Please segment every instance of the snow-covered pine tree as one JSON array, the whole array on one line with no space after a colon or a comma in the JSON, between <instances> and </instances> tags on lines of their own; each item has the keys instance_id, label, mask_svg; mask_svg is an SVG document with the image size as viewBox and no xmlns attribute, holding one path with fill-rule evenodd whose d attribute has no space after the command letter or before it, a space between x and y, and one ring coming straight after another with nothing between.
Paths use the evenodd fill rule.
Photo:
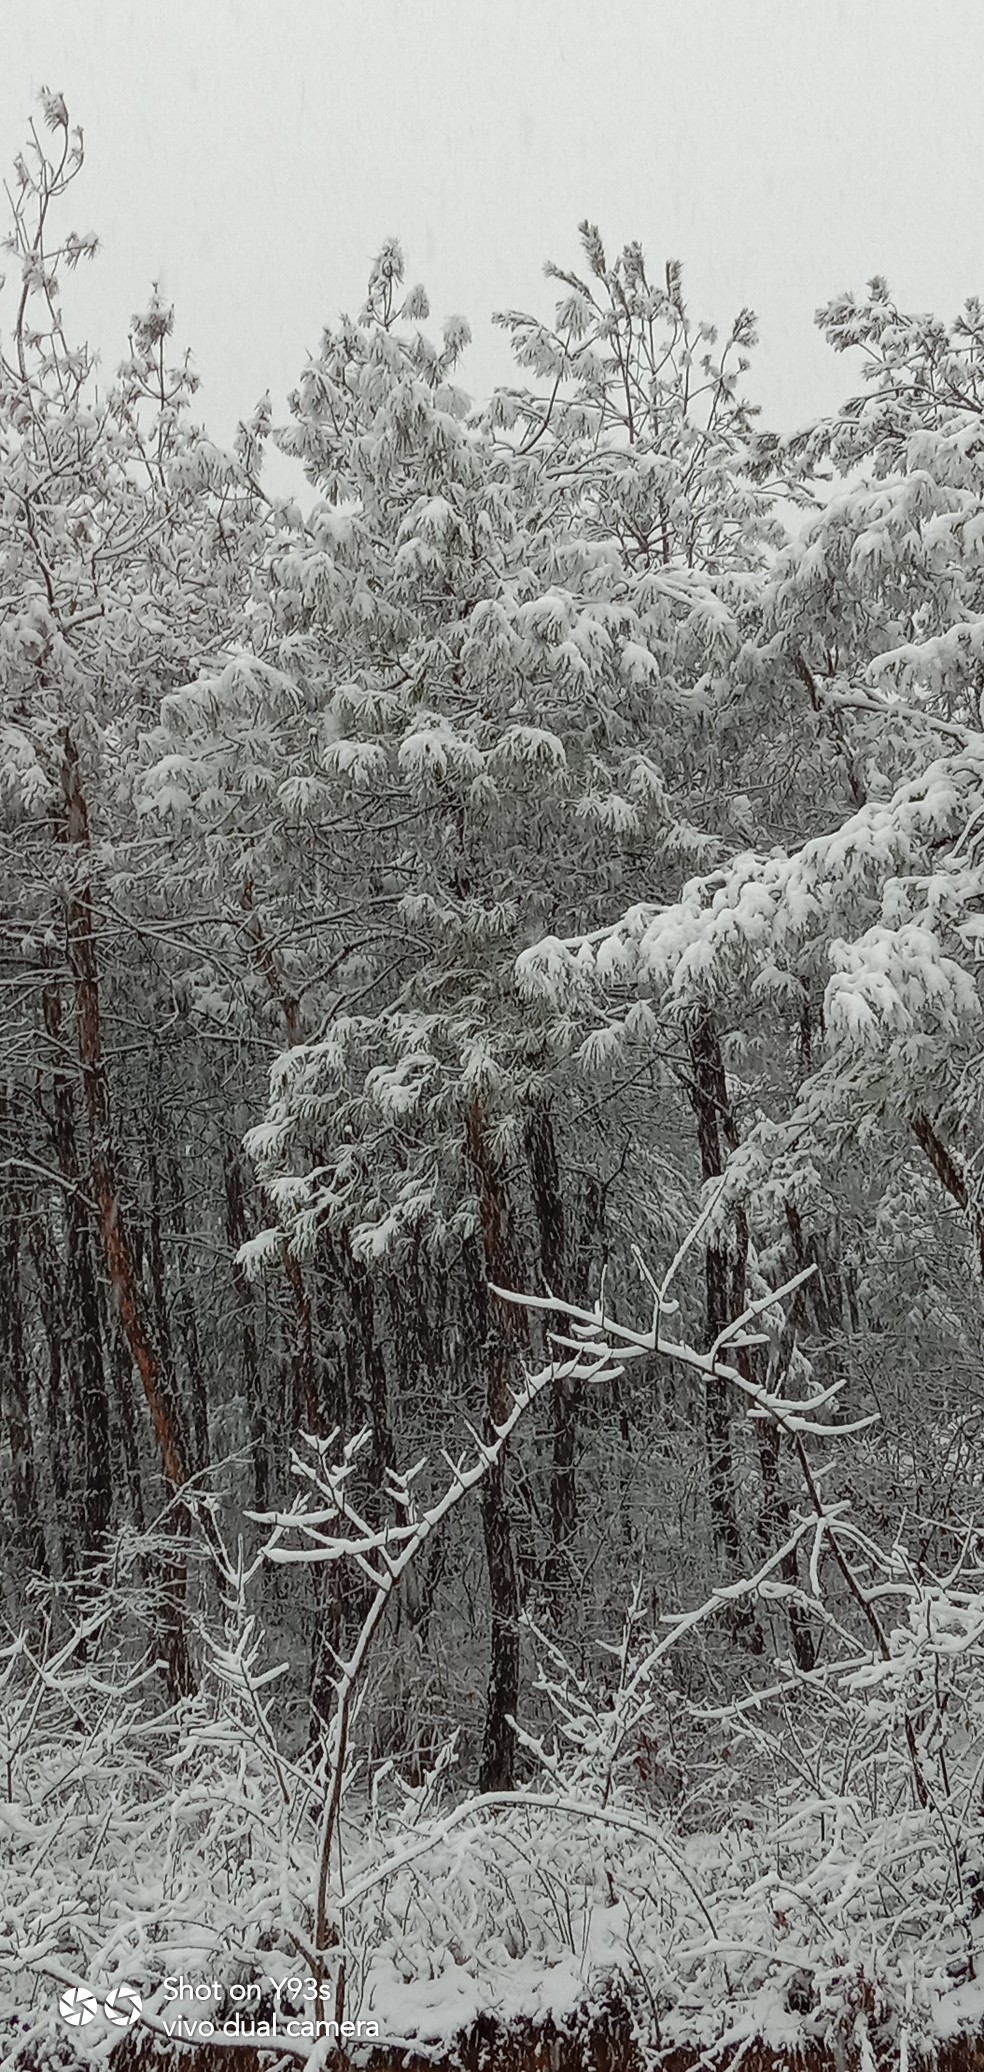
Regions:
<instances>
[{"instance_id":1,"label":"snow-covered pine tree","mask_svg":"<svg viewBox=\"0 0 984 2072\"><path fill-rule=\"evenodd\" d=\"M483 1282L543 1278L554 1287L599 1268L599 1251L566 1164L604 1157L580 1084L585 1066L604 1071L610 1046L569 1018L524 1009L511 982L513 959L561 911L582 928L651 887L654 862L672 888L692 853L726 854L719 831L744 810L745 771L733 769L706 811L718 708L735 720L756 568L775 541L771 491L750 479L748 414L736 391L753 328L745 312L720 360L685 315L677 270L654 292L635 246L609 271L591 320L566 296L554 329L508 318L520 357L552 378L553 398L508 391L474 414L452 378L467 330L451 319L438 346L419 327L428 312L422 289L403 294L403 257L394 243L380 254L361 316L330 331L298 386L283 449L301 460L321 499L307 516L285 509L256 585L247 651L166 699L148 753L143 795L198 841L210 884L248 884L255 964L252 983L286 1045L273 1073L267 1116L248 1141L279 1223L246 1251L250 1263L280 1252L279 1230L338 1335L311 1409L326 1426L353 1418L340 1339L361 1336L363 1380L380 1465L391 1456L392 1399L464 1367L466 1402L501 1423L511 1328L488 1307ZM552 1573L561 1575L577 1528L576 1400L558 1388L553 1396L549 1509ZM492 1477L486 1489L486 1557L499 1574L502 1717L516 1702L518 1581ZM659 1117L648 1104L626 1184L636 1202L656 1194ZM390 1362L380 1346L388 1315L394 1326Z\"/></svg>"},{"instance_id":2,"label":"snow-covered pine tree","mask_svg":"<svg viewBox=\"0 0 984 2072\"><path fill-rule=\"evenodd\" d=\"M972 1361L984 1244L979 1188L982 886L979 850L984 762L979 696L982 613L982 350L978 306L971 302L953 327L899 313L879 280L863 302L845 297L820 314L832 345L865 352L866 392L781 452L762 441L763 466L820 471L827 459L846 477L777 560L765 586L743 727L755 726L773 813L758 809L735 834L722 867L693 876L675 899L657 895L608 928L536 944L520 959L524 984L558 1009L604 994L607 1025L645 1000L661 1040L706 1029L709 1015L727 1035L714 1068L716 1110L725 1139L724 1173L708 1228L712 1241L746 1253L752 1271L770 1273L813 1256L825 1269L797 1321L827 1341L859 1325L844 1309L845 1273L874 1296L901 1272L911 1279L912 1222L922 1230L916 1249L945 1276L941 1207L960 1215L968 1244L963 1293L928 1285L907 1309L915 1344L925 1346L925 1312L934 1314L936 1362L944 1339L960 1362ZM782 798L782 771L794 758L816 794L803 817L796 785ZM929 1416L952 1415L953 1395L933 1385ZM926 1184L933 1174L940 1190L935 1225ZM912 1374L913 1343L900 1356Z\"/></svg>"},{"instance_id":3,"label":"snow-covered pine tree","mask_svg":"<svg viewBox=\"0 0 984 2072\"><path fill-rule=\"evenodd\" d=\"M61 304L61 275L95 253L97 239L60 228L60 210L83 165L81 132L70 128L62 97L45 92L13 182L7 327L0 345L0 698L0 795L8 1045L3 1137L12 1181L5 1197L6 1425L15 1438L14 1484L20 1535L33 1561L63 1576L98 1554L111 1525L142 1522L145 1476L162 1474L167 1492L177 1492L205 1457L207 1416L192 1319L180 1352L169 1338L167 1272L160 1246L159 1163L177 1152L152 1132L162 1113L160 1061L170 1001L165 944L170 919L159 872L167 840L140 818L133 792L139 737L167 687L187 677L190 658L220 641L242 611L261 509L250 471L239 459L222 457L188 417L196 382L189 363L169 364L172 315L157 295L133 323L128 354L113 382L102 385L89 350L72 344ZM188 1678L178 1626L170 1638L172 1680ZM30 1386L39 1344L48 1370L43 1389ZM134 1375L154 1439L148 1452Z\"/></svg>"}]
</instances>

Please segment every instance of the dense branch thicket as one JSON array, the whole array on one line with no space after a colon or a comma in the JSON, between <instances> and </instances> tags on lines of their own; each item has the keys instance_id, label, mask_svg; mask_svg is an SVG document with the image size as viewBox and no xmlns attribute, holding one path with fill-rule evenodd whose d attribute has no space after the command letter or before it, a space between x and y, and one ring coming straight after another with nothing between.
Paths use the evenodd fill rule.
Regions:
<instances>
[{"instance_id":1,"label":"dense branch thicket","mask_svg":"<svg viewBox=\"0 0 984 2072\"><path fill-rule=\"evenodd\" d=\"M764 435L743 395L755 320L743 310L725 340L689 316L676 263L654 278L638 244L609 259L594 226L581 225L584 276L557 269L554 320L505 313L520 377L477 410L454 381L468 327L451 318L437 344L395 241L381 251L361 314L326 331L277 432L265 401L226 454L193 422L194 375L156 294L108 383L62 319L62 276L97 247L60 220L83 154L59 96L49 94L14 175L0 364L0 1434L3 1740L15 1900L0 1952L16 1978L80 1984L92 1962L159 1987L152 1950L109 1935L101 1869L63 1915L101 1928L31 1931L21 1844L86 1855L104 1813L120 1878L180 1970L167 1890L150 1899L136 1835L183 1834L214 1950L257 1965L288 1935L336 2019L420 1951L419 1857L449 1922L460 1920L455 1826L471 1821L470 1929L426 1932L492 1992L476 1951L570 1967L572 1986L620 1965L654 2049L688 2034L708 2049L801 2017L827 2038L933 2033L934 2009L973 1975L981 1857L980 1542L984 826L984 308L971 301L953 326L899 311L881 279L819 312L832 348L862 356L863 391L795 440ZM304 467L305 507L262 488L268 441Z\"/></svg>"}]
</instances>

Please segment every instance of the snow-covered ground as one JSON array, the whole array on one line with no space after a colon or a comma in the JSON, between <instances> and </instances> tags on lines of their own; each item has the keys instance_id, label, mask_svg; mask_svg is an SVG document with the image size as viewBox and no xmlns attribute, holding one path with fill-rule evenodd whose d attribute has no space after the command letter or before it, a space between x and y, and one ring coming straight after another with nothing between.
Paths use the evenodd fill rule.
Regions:
<instances>
[{"instance_id":1,"label":"snow-covered ground","mask_svg":"<svg viewBox=\"0 0 984 2072\"><path fill-rule=\"evenodd\" d=\"M817 2040L858 2053L885 2042L920 2054L984 2021L984 1985L974 1976L980 1939L967 1846L955 1829L956 1789L948 1805L917 1804L891 1722L857 1706L839 1746L828 1693L824 1733L801 1711L802 1778L768 1785L769 1732L727 1745L717 1733L705 1769L701 1827L693 1830L694 1804L655 1809L632 1763L602 1805L583 1776L568 1790L560 1771L498 1802L454 1791L452 1764L433 1790L377 1777L373 1804L354 1779L331 1896L335 1947L328 1967L327 2016L335 2017L339 1962L345 1965L344 2018L357 2026L348 2048L403 2044L436 2057L477 2020L583 2022L612 1999L628 2000L645 2051L685 2044L713 2056L758 2038L775 2048ZM0 1804L0 2020L5 2066L39 2060L103 2062L121 2032L101 2011L106 1994L126 1983L142 1995L142 2021L161 2036L243 2036L277 2013L277 2046L303 2058L314 2049L310 1947L318 1871L318 1812L299 1766L209 1722L199 1701L163 1727L141 1708L72 1740L47 1696L9 1764L9 1793ZM61 1993L89 1988L101 2008L83 2027L70 2027L57 2010ZM747 1796L754 1766L759 1803Z\"/></svg>"}]
</instances>

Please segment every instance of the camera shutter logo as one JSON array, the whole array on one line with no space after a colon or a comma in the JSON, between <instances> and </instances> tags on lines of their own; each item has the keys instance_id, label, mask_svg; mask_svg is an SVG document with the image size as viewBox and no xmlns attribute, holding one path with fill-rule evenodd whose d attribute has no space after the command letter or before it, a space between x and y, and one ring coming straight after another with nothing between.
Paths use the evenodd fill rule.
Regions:
<instances>
[{"instance_id":1,"label":"camera shutter logo","mask_svg":"<svg viewBox=\"0 0 984 2072\"><path fill-rule=\"evenodd\" d=\"M59 2012L66 2023L71 2026L83 2026L97 2018L100 2011L97 1997L89 1988L80 1987L67 1990L59 1999Z\"/></svg>"},{"instance_id":2,"label":"camera shutter logo","mask_svg":"<svg viewBox=\"0 0 984 2072\"><path fill-rule=\"evenodd\" d=\"M142 2000L138 1990L127 1984L122 1984L108 1994L103 2004L103 2010L107 2019L115 2026L127 2027L140 2016L142 2009Z\"/></svg>"}]
</instances>

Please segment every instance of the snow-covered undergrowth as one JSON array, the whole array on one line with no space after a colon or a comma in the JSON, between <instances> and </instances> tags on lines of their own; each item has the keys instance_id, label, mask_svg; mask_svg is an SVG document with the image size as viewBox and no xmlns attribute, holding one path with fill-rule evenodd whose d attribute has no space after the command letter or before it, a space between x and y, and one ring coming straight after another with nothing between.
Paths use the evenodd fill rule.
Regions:
<instances>
[{"instance_id":1,"label":"snow-covered undergrowth","mask_svg":"<svg viewBox=\"0 0 984 2072\"><path fill-rule=\"evenodd\" d=\"M829 1423L844 1384L798 1399L752 1381L731 1363L789 1289L758 1297L705 1354L666 1337L669 1275L655 1291L649 1332L557 1303L576 1335L556 1342L573 1356L524 1378L505 1420L425 1486L424 1463L386 1476L382 1522L370 1522L355 1495L367 1437L312 1439L294 1463L302 1490L288 1510L258 1519L269 1535L251 1558L224 1546L215 1506L200 1512L202 1556L214 1575L197 1631L197 1694L161 1713L159 1668L138 1637L155 1619L119 1549L88 1582L74 1631L23 1634L0 1658L0 2021L11 2040L0 2067L105 2057L116 2035L102 2002L123 1984L139 1992L145 2026L164 2040L259 2037L276 2018L275 2047L301 2059L335 2044L331 2023L356 2052L375 2042L440 2054L480 2016L564 2023L616 2002L630 2006L640 2048L656 2056L678 2045L714 2057L745 2045L819 2044L868 2068L876 2044L926 2056L948 2035L984 2027L977 1945L984 1913L984 1570L977 1532L963 1531L949 1574L934 1577L897 1542L882 1548L843 1501L828 1500L818 1446L859 1428ZM425 1772L372 1758L373 1669L383 1656L399 1587L422 1548L494 1468L523 1414L558 1373L589 1380L658 1349L735 1391L751 1415L778 1428L801 1472L803 1494L758 1569L651 1628L641 1577L602 1687L574 1671L550 1633L528 1628L540 1669L517 1727L522 1760L515 1789L476 1793L450 1740ZM362 1577L364 1612L337 1649L317 1731L302 1745L297 1666L279 1661L259 1609L268 1565L315 1561ZM718 1701L696 1705L674 1687L671 1664L679 1647L704 1647L717 1672ZM93 1995L92 2021L68 2033L56 2002L73 1988Z\"/></svg>"},{"instance_id":2,"label":"snow-covered undergrowth","mask_svg":"<svg viewBox=\"0 0 984 2072\"><path fill-rule=\"evenodd\" d=\"M805 1679L780 1670L772 1694L691 1725L689 1748L678 1737L677 1760L691 1779L672 1807L655 1807L652 1785L665 1709L651 1679L641 1727L639 1674L653 1646L623 1656L618 1692L599 1705L554 1676L558 1734L516 1794L481 1798L457 1781L452 1749L416 1788L389 1766L371 1775L353 1758L332 1865L326 2014L334 2015L344 1965L344 2016L384 2044L411 2043L436 2055L481 2014L560 2022L616 1996L631 2003L642 2046L656 2053L678 2043L713 2053L755 2038L775 2047L812 2039L861 2053L866 2036L928 2054L939 2040L984 2021L984 1984L977 1984L983 1598L968 1591L911 1591L884 1661L853 1654ZM0 1824L0 2022L5 2064L104 2059L115 2033L102 2019L70 2033L57 2011L65 1987L135 1985L150 2027L242 2018L310 2016L323 1789L315 1764L280 1752L243 1692L267 1689L255 1665L237 1684L211 1673L194 1701L161 1718L152 1683L119 1689L119 1664L50 1653L47 1662L21 1648L8 1655L3 1689ZM314 2044L279 2033L277 2044L303 2058Z\"/></svg>"}]
</instances>

